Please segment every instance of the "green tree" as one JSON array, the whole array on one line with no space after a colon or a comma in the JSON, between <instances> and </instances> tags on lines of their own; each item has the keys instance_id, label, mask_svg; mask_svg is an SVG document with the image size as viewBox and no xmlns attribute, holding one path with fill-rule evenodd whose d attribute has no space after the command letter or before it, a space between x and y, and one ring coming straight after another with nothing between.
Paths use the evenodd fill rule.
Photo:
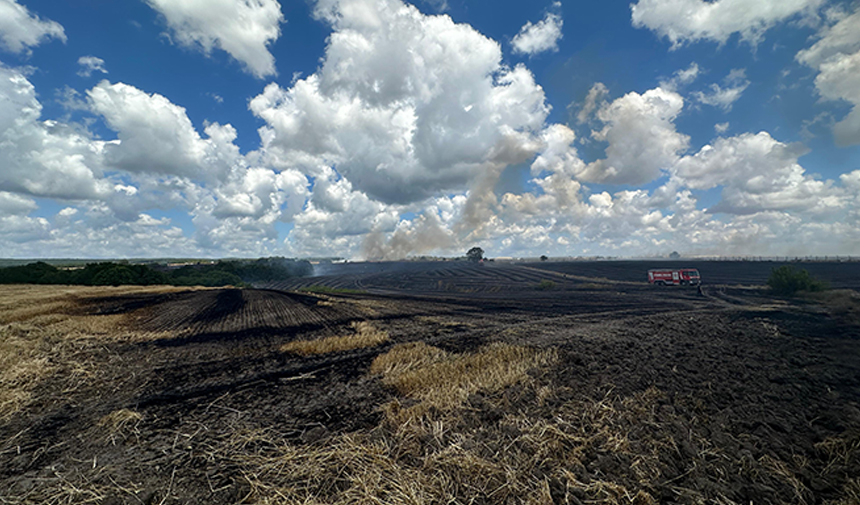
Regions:
<instances>
[{"instance_id":1,"label":"green tree","mask_svg":"<svg viewBox=\"0 0 860 505\"><path fill-rule=\"evenodd\" d=\"M100 270L92 279L92 285L105 285L116 286L137 284L137 280L134 271L126 265L122 265L114 264L108 268Z\"/></svg>"},{"instance_id":2,"label":"green tree","mask_svg":"<svg viewBox=\"0 0 860 505\"><path fill-rule=\"evenodd\" d=\"M469 261L478 262L482 260L484 252L480 247L473 247L468 251L466 255Z\"/></svg>"}]
</instances>

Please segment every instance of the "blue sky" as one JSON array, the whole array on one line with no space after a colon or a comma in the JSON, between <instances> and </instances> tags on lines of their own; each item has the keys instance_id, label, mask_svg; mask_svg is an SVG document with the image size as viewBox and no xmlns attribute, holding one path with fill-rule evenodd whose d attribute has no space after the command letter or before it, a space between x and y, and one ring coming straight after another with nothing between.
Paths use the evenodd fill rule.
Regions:
<instances>
[{"instance_id":1,"label":"blue sky","mask_svg":"<svg viewBox=\"0 0 860 505\"><path fill-rule=\"evenodd\" d=\"M494 256L664 255L676 249L686 255L845 255L860 250L860 16L856 2L818 0L670 0L558 2L347 0L150 0L114 1L0 0L0 257L321 256L390 259L427 254L456 255L477 244Z\"/></svg>"}]
</instances>

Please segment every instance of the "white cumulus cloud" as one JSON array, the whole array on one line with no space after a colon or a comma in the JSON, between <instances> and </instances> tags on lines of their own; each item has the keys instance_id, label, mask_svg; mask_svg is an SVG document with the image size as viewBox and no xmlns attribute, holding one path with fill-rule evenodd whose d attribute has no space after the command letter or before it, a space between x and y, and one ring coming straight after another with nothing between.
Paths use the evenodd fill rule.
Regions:
<instances>
[{"instance_id":1,"label":"white cumulus cloud","mask_svg":"<svg viewBox=\"0 0 860 505\"><path fill-rule=\"evenodd\" d=\"M623 184L642 184L654 180L675 163L680 153L687 149L690 137L676 131L674 120L683 110L684 100L678 93L658 87L641 94L632 92L609 103L604 103L597 112L597 118L605 125L601 130L592 132L593 139L608 142L606 158L587 164L577 176L582 181Z\"/></svg>"},{"instance_id":2,"label":"white cumulus cloud","mask_svg":"<svg viewBox=\"0 0 860 505\"><path fill-rule=\"evenodd\" d=\"M87 133L76 127L56 121L41 119L42 105L37 99L35 88L23 74L16 70L0 65L0 147L0 189L29 195L70 199L85 198L97 198L110 192L111 185L102 179L101 154L104 142L93 141Z\"/></svg>"},{"instance_id":3,"label":"white cumulus cloud","mask_svg":"<svg viewBox=\"0 0 860 505\"><path fill-rule=\"evenodd\" d=\"M828 100L843 100L851 104L852 108L848 115L834 125L833 132L837 145L848 146L860 144L860 9L853 13L840 19L834 25L825 27L819 35L820 39L812 46L799 52L796 56L797 61L819 70L814 84L822 97Z\"/></svg>"},{"instance_id":4,"label":"white cumulus cloud","mask_svg":"<svg viewBox=\"0 0 860 505\"><path fill-rule=\"evenodd\" d=\"M0 191L0 213L10 215L26 214L38 208L34 200L24 197L20 195L3 191Z\"/></svg>"},{"instance_id":5,"label":"white cumulus cloud","mask_svg":"<svg viewBox=\"0 0 860 505\"><path fill-rule=\"evenodd\" d=\"M591 116L603 102L609 93L608 88L602 83L596 82L589 91L583 104L577 114L577 121L581 124L587 122L591 117Z\"/></svg>"},{"instance_id":6,"label":"white cumulus cloud","mask_svg":"<svg viewBox=\"0 0 860 505\"><path fill-rule=\"evenodd\" d=\"M832 192L831 183L819 181L808 175L798 161L799 157L809 151L803 146L779 142L766 132L755 134L747 133L728 138L719 138L711 145L704 146L697 154L681 158L673 169L673 175L687 187L694 189L707 189L722 186L722 201L712 210L740 214L778 210L790 210L806 212L831 212L842 205L839 193Z\"/></svg>"},{"instance_id":7,"label":"white cumulus cloud","mask_svg":"<svg viewBox=\"0 0 860 505\"><path fill-rule=\"evenodd\" d=\"M533 55L547 51L558 51L558 42L562 37L563 20L560 14L548 12L544 18L536 23L527 22L520 30L518 34L512 39L512 44L514 51L523 54Z\"/></svg>"},{"instance_id":8,"label":"white cumulus cloud","mask_svg":"<svg viewBox=\"0 0 860 505\"><path fill-rule=\"evenodd\" d=\"M65 42L66 36L63 27L55 21L41 19L15 0L0 0L0 48L13 53L23 53L51 38L55 38Z\"/></svg>"},{"instance_id":9,"label":"white cumulus cloud","mask_svg":"<svg viewBox=\"0 0 860 505\"><path fill-rule=\"evenodd\" d=\"M765 32L776 24L798 16L812 16L826 0L717 0L713 1L697 0L640 0L631 6L633 27L647 28L670 40L674 49L686 42L708 40L724 44L733 33L740 34L741 39L753 45L757 44Z\"/></svg>"},{"instance_id":10,"label":"white cumulus cloud","mask_svg":"<svg viewBox=\"0 0 860 505\"><path fill-rule=\"evenodd\" d=\"M208 55L214 48L225 51L242 64L248 72L260 78L276 74L275 61L268 46L280 37L280 26L284 19L278 0L146 0L149 5L163 15L170 30L171 38L184 46L200 49Z\"/></svg>"},{"instance_id":11,"label":"white cumulus cloud","mask_svg":"<svg viewBox=\"0 0 860 505\"><path fill-rule=\"evenodd\" d=\"M319 174L320 167L333 166L358 191L386 203L415 202L443 190L461 189L493 165L524 162L534 155L534 135L542 129L549 110L542 88L535 83L533 74L522 64L511 69L503 64L500 45L466 25L454 23L449 16L428 16L397 0L347 0L319 2L316 15L334 27L319 71L285 88L273 83L250 102L251 110L268 124L262 131L264 148L274 166L298 167L310 174Z\"/></svg>"},{"instance_id":12,"label":"white cumulus cloud","mask_svg":"<svg viewBox=\"0 0 860 505\"><path fill-rule=\"evenodd\" d=\"M104 66L104 60L94 56L83 56L78 59L78 65L81 67L77 74L82 77L90 77L94 71L106 74L109 73Z\"/></svg>"},{"instance_id":13,"label":"white cumulus cloud","mask_svg":"<svg viewBox=\"0 0 860 505\"><path fill-rule=\"evenodd\" d=\"M670 79L660 81L660 87L667 90L675 91L691 83L697 79L701 72L700 68L696 62L692 62L688 68L676 71Z\"/></svg>"},{"instance_id":14,"label":"white cumulus cloud","mask_svg":"<svg viewBox=\"0 0 860 505\"><path fill-rule=\"evenodd\" d=\"M205 129L208 138L202 138L192 124L183 107L174 104L162 95L150 94L124 83L109 83L106 79L86 93L92 111L104 117L108 126L117 133L118 139L105 145L105 162L115 168L134 173L154 173L175 175L199 180L210 181L223 177L240 157L238 149L233 143L237 134L231 125L208 124Z\"/></svg>"},{"instance_id":15,"label":"white cumulus cloud","mask_svg":"<svg viewBox=\"0 0 860 505\"><path fill-rule=\"evenodd\" d=\"M733 69L723 81L723 85L712 83L706 92L698 91L692 94L700 103L720 108L726 112L730 111L734 103L739 99L750 84L750 80L746 79L745 69Z\"/></svg>"}]
</instances>

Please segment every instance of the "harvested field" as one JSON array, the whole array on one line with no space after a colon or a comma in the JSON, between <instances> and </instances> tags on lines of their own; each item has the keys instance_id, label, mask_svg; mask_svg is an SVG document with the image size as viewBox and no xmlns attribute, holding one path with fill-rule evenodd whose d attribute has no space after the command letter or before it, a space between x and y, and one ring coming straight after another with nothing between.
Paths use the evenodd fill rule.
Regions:
<instances>
[{"instance_id":1,"label":"harvested field","mask_svg":"<svg viewBox=\"0 0 860 505\"><path fill-rule=\"evenodd\" d=\"M784 265L805 269L834 288L860 290L860 262L835 262L709 261L686 260L682 261L612 261L534 262L515 264L487 262L481 265L464 262L389 262L330 265L321 270L323 275L267 284L267 287L292 290L315 286L364 291L375 293L432 293L461 294L487 297L497 293L504 298L512 290L534 290L544 281L556 283L554 290L581 289L607 289L619 283L644 283L649 268L697 268L702 274L703 282L708 285L748 286L765 284L772 269Z\"/></svg>"},{"instance_id":2,"label":"harvested field","mask_svg":"<svg viewBox=\"0 0 860 505\"><path fill-rule=\"evenodd\" d=\"M757 288L724 286L697 297L695 289L658 289L604 272L589 277L573 271L547 272L528 265L477 266L440 263L427 267L378 265L366 271L297 280L281 287L326 286L366 292L307 294L275 289L111 289L4 286L0 290L0 398L6 398L0 424L0 503L199 503L586 504L850 504L860 497L860 296L848 290L797 300L776 299ZM542 279L555 285L540 289Z\"/></svg>"},{"instance_id":3,"label":"harvested field","mask_svg":"<svg viewBox=\"0 0 860 505\"><path fill-rule=\"evenodd\" d=\"M712 261L678 260L653 262L639 261L596 261L531 263L530 266L554 272L578 276L601 277L619 281L642 282L645 278L645 272L650 268L697 268L702 274L703 282L708 284L731 285L764 285L773 269L785 265L798 269L805 269L813 276L825 281L834 288L844 288L860 290L860 262L814 261L781 262L775 261Z\"/></svg>"},{"instance_id":4,"label":"harvested field","mask_svg":"<svg viewBox=\"0 0 860 505\"><path fill-rule=\"evenodd\" d=\"M427 293L439 293L486 296L496 294L504 298L512 288L537 289L542 280L565 281L564 276L550 271L542 271L526 267L507 265L499 267L461 262L457 263L434 262L413 264L404 262L371 264L374 268L362 268L370 272L358 274L352 273L304 278L267 284L264 286L279 289L293 290L313 286L324 286L336 289L345 289L389 294L402 293L416 294ZM349 265L345 271L354 271L356 267Z\"/></svg>"}]
</instances>

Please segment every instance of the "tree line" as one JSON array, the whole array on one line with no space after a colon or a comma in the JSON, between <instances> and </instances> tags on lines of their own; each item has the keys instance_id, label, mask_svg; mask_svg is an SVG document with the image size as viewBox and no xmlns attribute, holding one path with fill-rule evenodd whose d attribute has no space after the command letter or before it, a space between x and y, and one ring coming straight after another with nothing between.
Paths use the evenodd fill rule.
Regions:
<instances>
[{"instance_id":1,"label":"tree line","mask_svg":"<svg viewBox=\"0 0 860 505\"><path fill-rule=\"evenodd\" d=\"M212 287L231 285L236 286L246 286L254 282L274 281L303 276L312 275L312 265L307 261L275 257L252 260L241 260L219 261L213 264L198 264L186 265L179 268L169 268L163 265L130 264L122 262L102 262L86 264L83 268L71 269L61 269L42 261L20 266L0 268L0 284L50 284L108 286L131 285L164 285L187 286L197 285Z\"/></svg>"}]
</instances>

